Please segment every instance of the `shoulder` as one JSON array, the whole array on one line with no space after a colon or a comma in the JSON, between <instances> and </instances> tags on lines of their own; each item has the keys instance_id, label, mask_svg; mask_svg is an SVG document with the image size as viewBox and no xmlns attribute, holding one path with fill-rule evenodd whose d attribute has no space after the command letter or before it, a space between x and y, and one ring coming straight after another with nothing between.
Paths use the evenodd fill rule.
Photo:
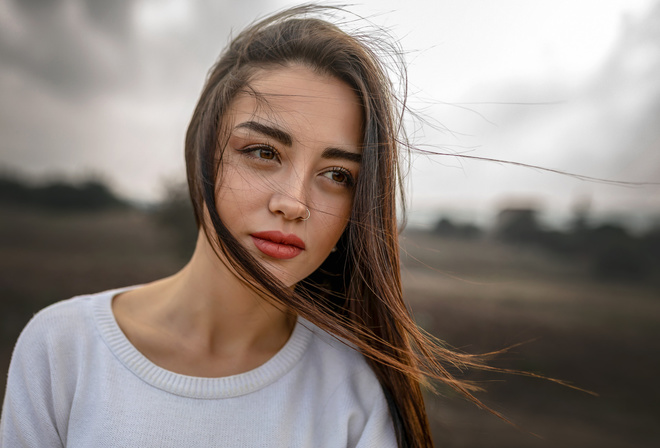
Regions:
<instances>
[{"instance_id":1,"label":"shoulder","mask_svg":"<svg viewBox=\"0 0 660 448\"><path fill-rule=\"evenodd\" d=\"M92 336L95 332L91 304L103 298L102 294L81 296L55 303L40 311L30 320L20 335L14 349L9 369L0 425L0 446L6 441L13 446L23 446L26 440L32 440L31 446L62 446L62 435L66 433L70 408L75 392L80 366L84 364L89 348L96 338Z\"/></svg>"},{"instance_id":2,"label":"shoulder","mask_svg":"<svg viewBox=\"0 0 660 448\"><path fill-rule=\"evenodd\" d=\"M20 334L15 350L30 348L45 348L58 343L61 338L70 338L77 328L89 321L88 315L90 315L89 306L90 296L78 296L73 298L61 301L53 304L43 309L33 316Z\"/></svg>"},{"instance_id":3,"label":"shoulder","mask_svg":"<svg viewBox=\"0 0 660 448\"><path fill-rule=\"evenodd\" d=\"M31 319L23 330L19 338L19 343L32 341L36 339L46 343L52 339L58 337L65 337L81 327L85 327L91 323L91 318L92 314L91 305L92 300L102 298L103 292L98 294L77 296L69 299L57 302L41 310L36 314Z\"/></svg>"},{"instance_id":4,"label":"shoulder","mask_svg":"<svg viewBox=\"0 0 660 448\"><path fill-rule=\"evenodd\" d=\"M90 342L96 332L94 317L94 307L105 301L109 302L112 296L121 290L111 290L98 293L78 296L55 303L43 309L33 316L21 333L16 344L12 359L19 358L35 358L44 362L48 360L43 357L47 354L51 360L53 356L70 358L85 344Z\"/></svg>"},{"instance_id":5,"label":"shoulder","mask_svg":"<svg viewBox=\"0 0 660 448\"><path fill-rule=\"evenodd\" d=\"M111 298L120 290L111 290L100 293L75 297L55 303L38 312L28 323L20 334L13 351L9 368L7 391L12 387L14 392L27 389L32 391L32 395L57 396L65 401L70 399L81 371L92 362L90 355L99 352L98 347L103 344L95 316L98 309L105 306L109 307Z\"/></svg>"},{"instance_id":6,"label":"shoulder","mask_svg":"<svg viewBox=\"0 0 660 448\"><path fill-rule=\"evenodd\" d=\"M28 323L24 331L28 331L46 326L53 326L58 327L72 320L76 320L84 316L87 312L88 306L90 299L96 295L82 295L54 303L36 313Z\"/></svg>"}]
</instances>

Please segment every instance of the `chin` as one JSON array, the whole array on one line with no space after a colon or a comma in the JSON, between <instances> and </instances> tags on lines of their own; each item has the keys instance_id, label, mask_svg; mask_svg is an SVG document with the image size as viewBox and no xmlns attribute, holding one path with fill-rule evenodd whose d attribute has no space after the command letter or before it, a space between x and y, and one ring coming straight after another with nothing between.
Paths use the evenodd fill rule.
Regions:
<instances>
[{"instance_id":1,"label":"chin","mask_svg":"<svg viewBox=\"0 0 660 448\"><path fill-rule=\"evenodd\" d=\"M304 276L296 275L283 269L279 266L269 265L271 264L266 264L264 267L268 270L271 275L277 279L282 283L288 288L293 288L298 283L304 279L307 275Z\"/></svg>"}]
</instances>

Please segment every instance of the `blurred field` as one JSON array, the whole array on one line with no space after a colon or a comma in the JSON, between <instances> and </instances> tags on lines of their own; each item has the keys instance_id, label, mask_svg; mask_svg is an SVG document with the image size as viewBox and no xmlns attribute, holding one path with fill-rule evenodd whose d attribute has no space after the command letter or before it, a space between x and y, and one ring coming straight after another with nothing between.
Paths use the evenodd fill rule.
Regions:
<instances>
[{"instance_id":1,"label":"blurred field","mask_svg":"<svg viewBox=\"0 0 660 448\"><path fill-rule=\"evenodd\" d=\"M660 293L657 288L631 283L596 283L588 277L588 267L580 260L554 258L528 249L485 240L457 240L441 238L426 233L409 231L402 238L405 290L419 323L439 338L468 352L485 352L527 342L492 360L494 366L527 370L566 381L598 393L598 398L548 381L494 373L467 373L466 378L482 382L488 391L478 397L520 426L519 430L442 389L445 396L429 397L428 403L437 444L442 447L600 447L654 447L660 444L660 388L655 378L660 372ZM0 389L2 393L13 342L31 315L47 304L79 294L149 281L176 272L185 262L172 235L147 213L133 210L62 214L16 209L1 208L0 231Z\"/></svg>"},{"instance_id":2,"label":"blurred field","mask_svg":"<svg viewBox=\"0 0 660 448\"><path fill-rule=\"evenodd\" d=\"M429 404L434 420L436 439L439 446L465 447L656 447L660 442L660 388L656 380L660 369L660 292L650 286L590 281L588 267L584 262L556 258L525 248L488 241L467 241L443 239L424 233L407 232L403 238L405 291L420 324L436 336L467 352L482 353L529 341L494 359L492 365L524 370L567 381L579 387L599 393L597 397L546 381L501 374L474 374L467 378L482 381L489 392L479 395L485 402L520 426L523 430L517 430L469 404L443 398L433 398Z\"/></svg>"}]
</instances>

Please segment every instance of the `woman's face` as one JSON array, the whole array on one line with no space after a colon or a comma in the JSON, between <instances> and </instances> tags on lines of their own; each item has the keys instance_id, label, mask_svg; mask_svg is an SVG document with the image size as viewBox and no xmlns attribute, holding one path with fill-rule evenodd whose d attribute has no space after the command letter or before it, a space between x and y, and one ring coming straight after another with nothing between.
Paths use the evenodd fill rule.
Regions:
<instances>
[{"instance_id":1,"label":"woman's face","mask_svg":"<svg viewBox=\"0 0 660 448\"><path fill-rule=\"evenodd\" d=\"M229 126L229 138L224 150L217 196L218 214L235 238L276 277L290 287L315 271L330 253L347 225L350 214L356 180L360 170L362 127L362 110L357 96L349 86L336 78L316 73L300 64L286 67L259 70L249 84L254 93L240 92L231 104L225 117Z\"/></svg>"}]
</instances>

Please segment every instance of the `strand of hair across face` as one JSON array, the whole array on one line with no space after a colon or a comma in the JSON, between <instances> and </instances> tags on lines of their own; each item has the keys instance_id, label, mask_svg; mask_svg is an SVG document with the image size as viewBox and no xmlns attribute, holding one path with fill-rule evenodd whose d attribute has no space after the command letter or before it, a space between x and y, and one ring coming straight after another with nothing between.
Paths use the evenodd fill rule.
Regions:
<instances>
[{"instance_id":1,"label":"strand of hair across face","mask_svg":"<svg viewBox=\"0 0 660 448\"><path fill-rule=\"evenodd\" d=\"M405 139L403 115L408 109L406 105L407 85L402 53L396 44L387 49L382 32L372 39L363 32L349 35L330 23L310 16L339 12L341 8L304 5L276 14L253 24L234 38L210 72L186 135L186 158L189 187L197 221L221 260L226 260L232 270L261 297L288 311L298 314L361 352L369 361L388 398L399 447L429 447L433 445L421 389L422 384L432 390L437 383L447 385L475 404L506 420L502 415L484 405L473 393L482 390L477 384L456 377L467 368L539 376L534 374L501 369L487 365L488 359L502 351L480 355L466 354L453 349L417 326L403 298L401 277L396 206L398 197L405 214L402 159L410 155L411 147ZM221 184L218 174L227 133L223 117L232 98L242 89L248 88L253 69L295 63L306 64L347 83L357 93L364 111L362 163L355 189L351 217L337 247L319 269L291 290L271 274L232 236L217 212L216 190ZM544 169L530 165L464 155L434 153L439 156L453 156ZM387 74L392 71L401 73L399 98ZM394 59L390 71L385 63L382 52ZM598 180L584 176L576 176L586 180Z\"/></svg>"}]
</instances>

